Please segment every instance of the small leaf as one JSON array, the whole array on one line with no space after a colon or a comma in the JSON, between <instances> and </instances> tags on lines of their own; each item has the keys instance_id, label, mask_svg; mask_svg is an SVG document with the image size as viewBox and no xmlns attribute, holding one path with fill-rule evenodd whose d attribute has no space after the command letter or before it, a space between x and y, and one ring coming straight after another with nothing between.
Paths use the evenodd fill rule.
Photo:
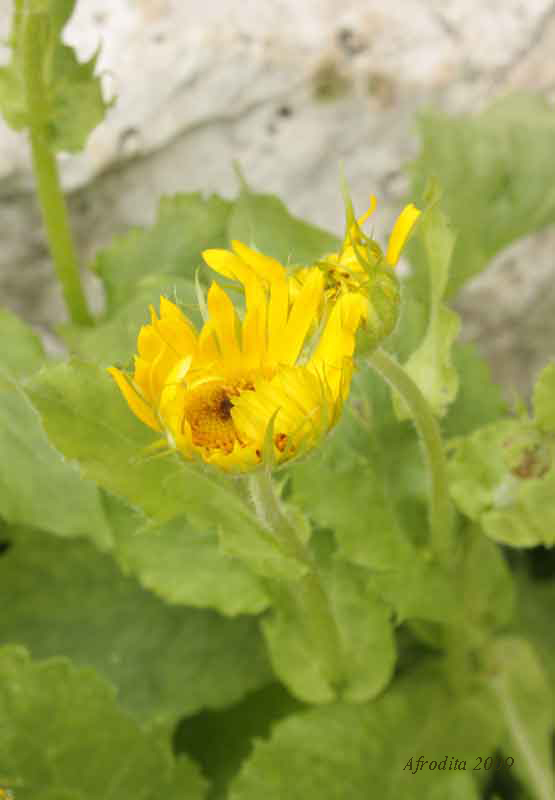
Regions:
<instances>
[{"instance_id":1,"label":"small leaf","mask_svg":"<svg viewBox=\"0 0 555 800\"><path fill-rule=\"evenodd\" d=\"M234 205L229 221L227 232L229 241L237 239L280 261L283 265L310 265L327 253L337 251L342 243L337 237L319 228L291 215L281 200L275 196L251 192L247 186L243 185L239 198Z\"/></svg>"},{"instance_id":2,"label":"small leaf","mask_svg":"<svg viewBox=\"0 0 555 800\"><path fill-rule=\"evenodd\" d=\"M17 3L14 10L11 39L12 57L10 64L0 69L0 109L9 125L17 130L31 126L40 125L41 134L47 138L51 147L57 151L76 152L83 149L90 132L103 120L109 104L103 100L100 77L95 74L98 52L85 62L79 62L74 49L64 44L61 38L61 32L72 13L75 4L74 0L51 0L47 2L29 4L25 10L21 3ZM32 16L42 19L41 36L34 42L39 54L38 64L44 107L41 111L41 119L37 119L37 109L28 107L24 73L24 59L25 55L24 38L26 34L25 21Z\"/></svg>"},{"instance_id":3,"label":"small leaf","mask_svg":"<svg viewBox=\"0 0 555 800\"><path fill-rule=\"evenodd\" d=\"M452 363L452 348L460 329L460 321L457 314L443 305L442 301L448 282L449 268L455 240L446 217L436 206L424 212L416 234L422 238L429 272L429 313L427 329L421 342L405 364L405 369L416 383L437 416L444 416L448 407L454 400L457 394L459 382L457 372ZM410 412L399 396L394 394L395 407L399 418L406 419L410 417Z\"/></svg>"},{"instance_id":4,"label":"small leaf","mask_svg":"<svg viewBox=\"0 0 555 800\"><path fill-rule=\"evenodd\" d=\"M205 708L220 708L237 701L249 691L267 683L271 677L263 642L254 619L245 617L230 620L208 611L182 607L172 607L144 589L132 578L123 576L110 556L99 553L86 542L63 542L42 531L11 529L7 533L12 545L0 559L0 606L11 611L1 619L0 643L16 642L25 645L36 658L65 655L78 665L93 667L117 688L119 703L139 721L158 719L172 720Z\"/></svg>"},{"instance_id":5,"label":"small leaf","mask_svg":"<svg viewBox=\"0 0 555 800\"><path fill-rule=\"evenodd\" d=\"M32 662L22 647L5 647L0 649L0 742L2 782L13 788L14 794L28 800L47 797L51 800L95 800L99 797L133 800L157 796L162 789L164 798L203 800L206 784L193 762L184 756L176 760L171 754L169 744L142 730L116 703L114 690L90 669L79 669L63 658Z\"/></svg>"}]
</instances>

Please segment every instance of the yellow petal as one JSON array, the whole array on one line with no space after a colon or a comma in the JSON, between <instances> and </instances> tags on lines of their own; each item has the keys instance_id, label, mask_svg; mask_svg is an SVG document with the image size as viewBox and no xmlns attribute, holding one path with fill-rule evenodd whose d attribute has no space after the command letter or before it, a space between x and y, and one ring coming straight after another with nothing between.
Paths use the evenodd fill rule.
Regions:
<instances>
[{"instance_id":1,"label":"yellow petal","mask_svg":"<svg viewBox=\"0 0 555 800\"><path fill-rule=\"evenodd\" d=\"M202 256L207 265L220 274L230 279L244 283L246 275L249 270L248 266L235 254L228 250L222 249L207 249L202 252Z\"/></svg>"},{"instance_id":2,"label":"yellow petal","mask_svg":"<svg viewBox=\"0 0 555 800\"><path fill-rule=\"evenodd\" d=\"M269 361L276 360L277 353L279 352L283 338L287 320L289 300L289 282L286 276L283 280L277 280L273 282L270 288L270 297L268 311L268 357Z\"/></svg>"},{"instance_id":3,"label":"yellow petal","mask_svg":"<svg viewBox=\"0 0 555 800\"><path fill-rule=\"evenodd\" d=\"M397 219L395 223L389 239L386 255L387 262L392 266L396 264L403 248L415 224L421 213L413 204L408 204L403 210Z\"/></svg>"},{"instance_id":4,"label":"yellow petal","mask_svg":"<svg viewBox=\"0 0 555 800\"><path fill-rule=\"evenodd\" d=\"M276 280L283 280L286 276L286 271L280 262L275 259L258 252L250 248L241 242L236 240L232 240L232 247L236 254L241 258L243 262L249 266L258 277L271 283Z\"/></svg>"},{"instance_id":5,"label":"yellow petal","mask_svg":"<svg viewBox=\"0 0 555 800\"><path fill-rule=\"evenodd\" d=\"M220 352L215 334L214 321L209 319L204 325L199 335L198 346L199 360L209 364L219 361L221 357Z\"/></svg>"},{"instance_id":6,"label":"yellow petal","mask_svg":"<svg viewBox=\"0 0 555 800\"><path fill-rule=\"evenodd\" d=\"M141 327L138 337L138 344L137 344L139 356L147 361L152 361L156 356L162 347L163 344L154 327L150 324Z\"/></svg>"},{"instance_id":7,"label":"yellow petal","mask_svg":"<svg viewBox=\"0 0 555 800\"><path fill-rule=\"evenodd\" d=\"M218 339L219 347L222 356L226 359L239 360L239 346L237 340L237 333L238 319L232 302L226 293L218 284L212 283L208 293L207 302L212 323Z\"/></svg>"},{"instance_id":8,"label":"yellow petal","mask_svg":"<svg viewBox=\"0 0 555 800\"><path fill-rule=\"evenodd\" d=\"M277 361L284 364L294 364L298 357L305 341L307 335L318 313L323 294L323 273L315 267L307 278L296 299L289 315L286 327L283 333L282 341L277 349L276 356Z\"/></svg>"},{"instance_id":9,"label":"yellow petal","mask_svg":"<svg viewBox=\"0 0 555 800\"><path fill-rule=\"evenodd\" d=\"M121 370L113 367L108 369L108 371L115 381L133 413L145 424L157 431L161 431L161 428L152 410L131 385L126 377Z\"/></svg>"}]
</instances>

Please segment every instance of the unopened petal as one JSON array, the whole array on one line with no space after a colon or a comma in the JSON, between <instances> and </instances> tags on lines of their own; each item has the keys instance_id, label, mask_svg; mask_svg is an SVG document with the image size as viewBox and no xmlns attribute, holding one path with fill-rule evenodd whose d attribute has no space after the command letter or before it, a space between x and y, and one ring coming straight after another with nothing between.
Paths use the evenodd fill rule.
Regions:
<instances>
[{"instance_id":1,"label":"unopened petal","mask_svg":"<svg viewBox=\"0 0 555 800\"><path fill-rule=\"evenodd\" d=\"M422 212L411 203L405 207L397 219L390 236L386 254L386 260L392 267L396 264L403 248L421 213Z\"/></svg>"}]
</instances>

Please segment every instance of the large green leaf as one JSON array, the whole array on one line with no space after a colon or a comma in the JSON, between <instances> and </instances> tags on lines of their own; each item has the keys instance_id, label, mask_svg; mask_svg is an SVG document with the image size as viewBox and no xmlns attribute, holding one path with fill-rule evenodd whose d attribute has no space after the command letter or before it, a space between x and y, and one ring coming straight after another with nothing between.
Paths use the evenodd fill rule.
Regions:
<instances>
[{"instance_id":1,"label":"large green leaf","mask_svg":"<svg viewBox=\"0 0 555 800\"><path fill-rule=\"evenodd\" d=\"M235 702L247 692L269 681L271 677L262 639L258 632L256 620L244 617L228 620L212 612L169 606L143 588L132 578L123 576L109 555L100 554L86 542L64 542L43 532L18 529L11 533L12 545L0 560L0 607L5 610L0 623L1 643L16 642L27 646L34 657L69 656L77 665L94 667L117 687L119 701L137 719L169 718L174 720L186 713L193 713L204 707L219 708Z\"/></svg>"},{"instance_id":2,"label":"large green leaf","mask_svg":"<svg viewBox=\"0 0 555 800\"><path fill-rule=\"evenodd\" d=\"M419 197L430 176L435 176L444 190L443 199L445 209L458 233L450 272L448 293L452 294L468 279L483 269L497 252L510 243L555 221L555 165L552 158L552 145L555 134L555 113L542 97L517 95L498 100L488 109L478 114L462 114L451 116L435 112L424 115L420 121L421 147L419 156L412 166L413 182L411 197ZM419 272L423 272L423 263L414 262Z\"/></svg>"},{"instance_id":3,"label":"large green leaf","mask_svg":"<svg viewBox=\"0 0 555 800\"><path fill-rule=\"evenodd\" d=\"M93 540L100 549L108 549L111 545L111 532L105 516L96 485L81 478L77 469L62 458L49 442L40 423L38 416L20 387L0 375L0 447L3 463L0 480L0 513L7 522L38 526L61 536L85 536Z\"/></svg>"},{"instance_id":4,"label":"large green leaf","mask_svg":"<svg viewBox=\"0 0 555 800\"><path fill-rule=\"evenodd\" d=\"M73 11L75 0L35 0L25 3L20 0L15 3L11 36L12 58L10 64L0 69L0 109L9 125L17 130L39 123L42 136L47 138L51 147L56 150L75 152L83 148L90 133L102 120L109 105L103 100L100 77L95 74L98 52L85 62L79 62L74 49L62 43L61 32ZM40 71L43 93L44 108L40 110L41 118L37 120L38 109L28 107L24 75L24 41L26 21L31 15L40 21L39 34L34 44L40 57L37 66Z\"/></svg>"},{"instance_id":5,"label":"large green leaf","mask_svg":"<svg viewBox=\"0 0 555 800\"><path fill-rule=\"evenodd\" d=\"M441 674L430 665L397 681L390 690L376 701L362 705L335 704L297 714L277 724L268 742L257 742L253 753L232 785L230 800L280 800L285 797L291 800L342 800L346 798L376 797L382 800L439 800L446 797L470 799L478 797L471 777L477 754L492 754L500 733L499 718L490 694L475 688L463 696L452 695ZM427 763L417 772L416 762L420 755ZM455 757L460 766L455 770ZM429 770L433 760L436 768Z\"/></svg>"},{"instance_id":6,"label":"large green leaf","mask_svg":"<svg viewBox=\"0 0 555 800\"><path fill-rule=\"evenodd\" d=\"M77 668L63 658L32 662L22 647L3 647L0 651L0 784L11 788L15 796L23 800L71 800L96 800L100 797L110 800L151 800L161 796L175 800L201 800L205 795L205 781L191 760L183 756L176 760L170 753L169 744L153 733L144 732L116 703L113 689L92 670Z\"/></svg>"},{"instance_id":7,"label":"large green leaf","mask_svg":"<svg viewBox=\"0 0 555 800\"><path fill-rule=\"evenodd\" d=\"M125 571L133 574L143 586L172 604L214 609L228 616L234 616L241 613L258 613L267 607L269 600L260 581L238 560L226 555L220 546L218 535L213 529L195 529L184 515L161 525L149 524L142 514L133 511L113 497L106 497L107 513L112 526L115 545L113 554Z\"/></svg>"},{"instance_id":8,"label":"large green leaf","mask_svg":"<svg viewBox=\"0 0 555 800\"><path fill-rule=\"evenodd\" d=\"M164 273L167 281L172 275L190 280L194 278L196 268L202 266L201 251L207 248L226 246L226 228L231 204L216 195L205 197L198 193L162 197L154 226L146 229L133 229L115 240L97 255L94 268L101 278L106 289L109 313L126 304L135 293L137 282L146 276L156 273Z\"/></svg>"},{"instance_id":9,"label":"large green leaf","mask_svg":"<svg viewBox=\"0 0 555 800\"><path fill-rule=\"evenodd\" d=\"M86 476L160 523L164 523L185 514L197 530L217 529L227 553L247 561L253 570L263 576L297 577L304 572L297 561L283 553L277 541L260 523L251 509L238 494L232 481L199 466L185 463L178 455L171 453L163 457L148 457L145 450L153 441L153 432L134 417L111 378L100 368L73 361L42 372L30 383L30 394L43 419L46 430L54 444L66 457L77 460Z\"/></svg>"},{"instance_id":10,"label":"large green leaf","mask_svg":"<svg viewBox=\"0 0 555 800\"><path fill-rule=\"evenodd\" d=\"M45 358L44 350L38 336L14 314L6 309L0 309L0 370L4 371L16 379L20 379L37 370L43 365Z\"/></svg>"},{"instance_id":11,"label":"large green leaf","mask_svg":"<svg viewBox=\"0 0 555 800\"><path fill-rule=\"evenodd\" d=\"M229 240L237 239L288 265L312 264L328 252L338 250L341 243L339 239L326 231L291 215L281 200L273 195L253 193L244 184L239 197L235 203L229 219L228 230Z\"/></svg>"}]
</instances>

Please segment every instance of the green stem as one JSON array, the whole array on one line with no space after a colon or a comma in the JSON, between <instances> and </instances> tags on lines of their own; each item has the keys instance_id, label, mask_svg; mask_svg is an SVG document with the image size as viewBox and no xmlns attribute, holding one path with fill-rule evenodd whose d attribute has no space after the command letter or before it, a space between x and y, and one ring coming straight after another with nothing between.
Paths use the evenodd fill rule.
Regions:
<instances>
[{"instance_id":1,"label":"green stem","mask_svg":"<svg viewBox=\"0 0 555 800\"><path fill-rule=\"evenodd\" d=\"M452 528L452 508L449 496L446 460L439 426L430 407L421 391L401 365L382 349L378 349L368 357L369 364L401 395L411 412L424 449L429 472L430 490L429 511L432 549L442 561L448 560L453 545Z\"/></svg>"},{"instance_id":2,"label":"green stem","mask_svg":"<svg viewBox=\"0 0 555 800\"><path fill-rule=\"evenodd\" d=\"M79 269L69 223L65 199L62 192L56 158L50 146L48 136L49 110L47 88L44 80L45 46L49 24L48 17L44 14L29 12L24 22L23 37L23 72L27 107L29 116L29 133L38 197L51 254L71 319L75 323L83 325L92 324L92 319L87 306L81 283Z\"/></svg>"},{"instance_id":3,"label":"green stem","mask_svg":"<svg viewBox=\"0 0 555 800\"><path fill-rule=\"evenodd\" d=\"M286 512L277 493L275 485L268 470L260 470L250 475L250 485L251 495L258 515L263 523L273 531L287 554L295 558L307 568L307 572L299 581L291 583L288 587L303 617L303 623L317 651L321 654L329 683L339 689L344 681L344 673L341 637L330 604L315 563Z\"/></svg>"}]
</instances>

